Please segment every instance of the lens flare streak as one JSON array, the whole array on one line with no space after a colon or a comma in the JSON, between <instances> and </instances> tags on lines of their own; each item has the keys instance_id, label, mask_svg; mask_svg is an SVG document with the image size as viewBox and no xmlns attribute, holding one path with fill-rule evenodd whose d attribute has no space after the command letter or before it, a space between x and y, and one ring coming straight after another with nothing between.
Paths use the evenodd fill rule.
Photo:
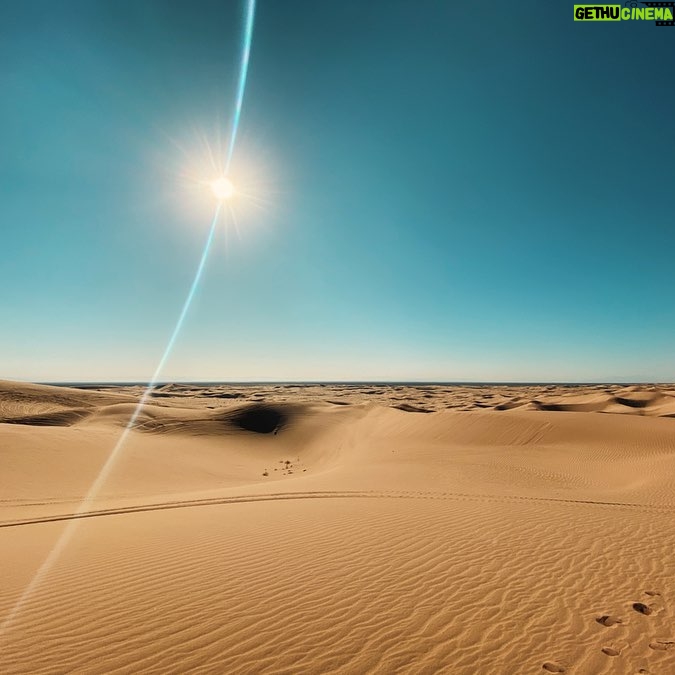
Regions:
<instances>
[{"instance_id":1,"label":"lens flare streak","mask_svg":"<svg viewBox=\"0 0 675 675\"><path fill-rule=\"evenodd\" d=\"M84 513L105 483L120 453L136 423L147 401L155 387L173 349L201 280L215 234L224 199L219 199L197 269L190 288L166 347L152 377L135 407L129 421L100 470L97 477L75 511L77 515ZM4 634L31 596L40 585L71 540L78 525L77 519L71 521L61 533L49 553L35 573L31 580L0 625L0 637ZM225 162L225 175L228 172L234 151L246 85L252 40L256 0L247 0L242 55L231 132Z\"/></svg>"},{"instance_id":2,"label":"lens flare streak","mask_svg":"<svg viewBox=\"0 0 675 675\"><path fill-rule=\"evenodd\" d=\"M153 390L173 348L197 289L202 276L215 233L221 209L221 202L216 208L212 222L197 270L177 321L157 367L136 406L126 426L95 480L75 511L74 515L79 515L87 511L91 503L105 483L115 462L138 418ZM0 626L0 636L12 622L27 600L38 587L53 565L67 546L78 526L77 520L72 520L61 533L58 539L24 591Z\"/></svg>"},{"instance_id":3,"label":"lens flare streak","mask_svg":"<svg viewBox=\"0 0 675 675\"><path fill-rule=\"evenodd\" d=\"M232 127L225 162L225 175L228 174L234 150L241 114L247 79L253 33L253 29L255 12L255 0L247 0L247 8L245 24L241 65L240 69Z\"/></svg>"}]
</instances>

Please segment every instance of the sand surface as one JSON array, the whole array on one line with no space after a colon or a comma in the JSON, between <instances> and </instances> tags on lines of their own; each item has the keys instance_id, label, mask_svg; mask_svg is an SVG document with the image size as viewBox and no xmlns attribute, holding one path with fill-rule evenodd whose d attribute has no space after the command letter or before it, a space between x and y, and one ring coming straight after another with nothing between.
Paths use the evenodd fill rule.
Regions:
<instances>
[{"instance_id":1,"label":"sand surface","mask_svg":"<svg viewBox=\"0 0 675 675\"><path fill-rule=\"evenodd\" d=\"M155 392L97 495L82 503L128 421L141 392L139 387L80 389L0 382L0 622L0 673L430 673L519 675L528 673L675 674L675 386L360 386L330 385L164 386Z\"/></svg>"}]
</instances>

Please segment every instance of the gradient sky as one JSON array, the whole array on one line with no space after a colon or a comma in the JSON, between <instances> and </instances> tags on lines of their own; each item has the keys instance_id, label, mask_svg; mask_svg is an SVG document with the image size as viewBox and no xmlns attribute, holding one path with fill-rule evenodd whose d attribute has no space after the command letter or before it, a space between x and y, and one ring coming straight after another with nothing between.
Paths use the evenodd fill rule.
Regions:
<instances>
[{"instance_id":1,"label":"gradient sky","mask_svg":"<svg viewBox=\"0 0 675 675\"><path fill-rule=\"evenodd\" d=\"M675 380L675 122L675 30L644 22L575 24L571 2L504 2L259 0L248 82L233 172L256 196L236 204L241 238L219 231L194 303L161 380L480 380L499 381ZM208 191L196 188L183 174L209 168L200 138L226 136L234 98L241 46L242 3L218 1L4 1L0 5L0 377L43 381L142 380L151 377L176 320L199 259L214 205Z\"/></svg>"}]
</instances>

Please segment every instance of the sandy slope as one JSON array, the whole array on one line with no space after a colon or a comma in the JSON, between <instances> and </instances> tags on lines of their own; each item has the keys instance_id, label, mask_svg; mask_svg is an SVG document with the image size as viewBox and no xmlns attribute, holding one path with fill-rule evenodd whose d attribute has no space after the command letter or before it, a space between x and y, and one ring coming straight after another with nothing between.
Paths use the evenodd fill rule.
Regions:
<instances>
[{"instance_id":1,"label":"sandy slope","mask_svg":"<svg viewBox=\"0 0 675 675\"><path fill-rule=\"evenodd\" d=\"M66 532L67 545L0 634L0 672L427 673L675 673L675 420L674 387L283 387L163 387L144 412L100 494L82 508L80 503L130 416L138 389L81 390L0 382L0 561L0 620L9 615L51 549Z\"/></svg>"}]
</instances>

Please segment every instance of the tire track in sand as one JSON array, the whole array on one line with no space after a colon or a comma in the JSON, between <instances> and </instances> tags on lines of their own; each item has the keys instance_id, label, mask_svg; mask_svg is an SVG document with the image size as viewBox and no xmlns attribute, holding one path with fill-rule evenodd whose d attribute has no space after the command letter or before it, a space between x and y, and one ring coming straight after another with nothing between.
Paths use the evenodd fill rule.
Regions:
<instances>
[{"instance_id":1,"label":"tire track in sand","mask_svg":"<svg viewBox=\"0 0 675 675\"><path fill-rule=\"evenodd\" d=\"M57 514L24 519L0 521L0 528L14 527L135 513L208 506L257 502L312 499L416 499L472 501L540 502L627 508L671 513L675 511L675 506L612 501L555 498L509 495L498 495L452 492L386 491L309 491L299 492L239 495L201 499L160 502L88 511Z\"/></svg>"}]
</instances>

